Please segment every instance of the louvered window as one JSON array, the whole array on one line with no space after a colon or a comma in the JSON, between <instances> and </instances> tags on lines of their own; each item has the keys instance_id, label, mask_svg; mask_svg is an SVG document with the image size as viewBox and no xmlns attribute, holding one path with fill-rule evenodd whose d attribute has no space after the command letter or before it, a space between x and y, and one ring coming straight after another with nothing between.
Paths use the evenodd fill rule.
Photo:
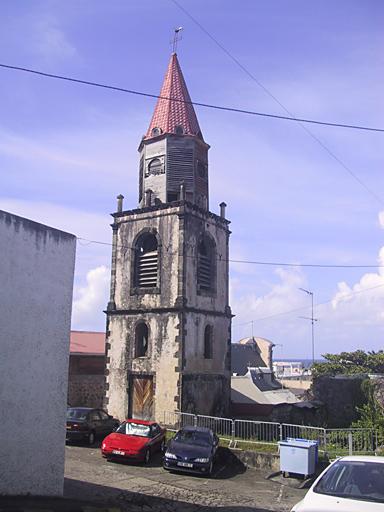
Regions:
<instances>
[{"instance_id":1,"label":"louvered window","mask_svg":"<svg viewBox=\"0 0 384 512\"><path fill-rule=\"evenodd\" d=\"M184 183L187 191L193 191L194 177L193 150L184 146L180 147L170 147L168 153L167 176L167 186L169 191L174 192L178 192L180 188L180 184Z\"/></svg>"},{"instance_id":2,"label":"louvered window","mask_svg":"<svg viewBox=\"0 0 384 512\"><path fill-rule=\"evenodd\" d=\"M158 245L156 237L152 234L145 234L138 240L136 248L136 265L135 272L136 270L135 282L136 286L142 288L150 288L157 287L158 283Z\"/></svg>"},{"instance_id":3,"label":"louvered window","mask_svg":"<svg viewBox=\"0 0 384 512\"><path fill-rule=\"evenodd\" d=\"M198 256L197 281L200 289L210 291L213 287L213 251L211 245L205 239L199 243Z\"/></svg>"}]
</instances>

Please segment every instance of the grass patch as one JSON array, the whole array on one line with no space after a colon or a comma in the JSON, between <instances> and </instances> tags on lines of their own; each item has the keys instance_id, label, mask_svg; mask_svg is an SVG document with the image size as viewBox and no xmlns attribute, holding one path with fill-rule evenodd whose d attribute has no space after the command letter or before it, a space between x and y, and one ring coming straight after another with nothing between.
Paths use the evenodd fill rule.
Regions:
<instances>
[{"instance_id":1,"label":"grass patch","mask_svg":"<svg viewBox=\"0 0 384 512\"><path fill-rule=\"evenodd\" d=\"M278 453L278 445L270 443L255 443L244 441L236 441L236 448L241 450L254 451L266 453ZM227 437L220 437L219 447L230 448L231 438ZM167 430L166 435L166 441L167 443L175 436L176 432Z\"/></svg>"}]
</instances>

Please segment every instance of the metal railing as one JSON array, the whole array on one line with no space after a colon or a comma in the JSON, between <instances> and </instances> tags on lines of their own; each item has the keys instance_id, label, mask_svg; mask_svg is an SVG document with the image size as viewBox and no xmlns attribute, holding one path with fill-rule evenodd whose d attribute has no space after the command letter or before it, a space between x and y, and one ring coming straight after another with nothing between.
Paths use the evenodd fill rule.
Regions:
<instances>
[{"instance_id":1,"label":"metal railing","mask_svg":"<svg viewBox=\"0 0 384 512\"><path fill-rule=\"evenodd\" d=\"M197 415L197 421L196 426L206 427L212 430L220 437L231 437L233 432L232 431L233 420L226 418L213 417L209 416L205 416Z\"/></svg>"},{"instance_id":2,"label":"metal railing","mask_svg":"<svg viewBox=\"0 0 384 512\"><path fill-rule=\"evenodd\" d=\"M302 425L288 424L281 424L281 439L292 438L298 438L303 439L314 440L318 442L319 449L325 450L327 442L326 429L319 427L306 426Z\"/></svg>"},{"instance_id":3,"label":"metal railing","mask_svg":"<svg viewBox=\"0 0 384 512\"><path fill-rule=\"evenodd\" d=\"M276 443L281 439L280 424L273 422L267 422L247 420L233 420L234 424L233 435L233 440L244 441L251 443Z\"/></svg>"},{"instance_id":4,"label":"metal railing","mask_svg":"<svg viewBox=\"0 0 384 512\"><path fill-rule=\"evenodd\" d=\"M337 456L352 454L372 454L381 448L384 452L384 430L350 428L346 429L327 429L318 427L272 422L224 418L176 412L165 412L163 420L163 424L170 430L177 430L186 426L198 426L207 427L214 431L220 438L226 439L234 445L238 443L275 444L287 438L296 438L316 440L321 451Z\"/></svg>"}]
</instances>

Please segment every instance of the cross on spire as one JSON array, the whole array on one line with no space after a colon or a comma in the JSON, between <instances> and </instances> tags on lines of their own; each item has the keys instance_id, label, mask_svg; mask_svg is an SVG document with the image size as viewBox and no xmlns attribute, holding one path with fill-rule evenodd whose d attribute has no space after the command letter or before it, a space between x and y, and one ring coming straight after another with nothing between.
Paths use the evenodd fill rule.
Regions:
<instances>
[{"instance_id":1,"label":"cross on spire","mask_svg":"<svg viewBox=\"0 0 384 512\"><path fill-rule=\"evenodd\" d=\"M183 30L183 27L179 27L174 30L173 47L173 53L176 53L177 49L177 45L178 41L182 39L181 31Z\"/></svg>"}]
</instances>

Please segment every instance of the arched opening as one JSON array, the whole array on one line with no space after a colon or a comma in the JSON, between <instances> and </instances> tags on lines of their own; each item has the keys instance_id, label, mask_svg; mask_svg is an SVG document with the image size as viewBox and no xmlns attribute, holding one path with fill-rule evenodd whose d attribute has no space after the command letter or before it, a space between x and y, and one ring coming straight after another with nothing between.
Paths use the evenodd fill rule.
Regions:
<instances>
[{"instance_id":1,"label":"arched opening","mask_svg":"<svg viewBox=\"0 0 384 512\"><path fill-rule=\"evenodd\" d=\"M152 288L158 286L158 244L156 236L150 233L145 233L137 240L135 248L135 286L142 288Z\"/></svg>"},{"instance_id":2,"label":"arched opening","mask_svg":"<svg viewBox=\"0 0 384 512\"><path fill-rule=\"evenodd\" d=\"M158 175L162 173L162 163L160 159L158 158L154 158L156 159L151 160L149 164L148 165L148 175Z\"/></svg>"},{"instance_id":3,"label":"arched opening","mask_svg":"<svg viewBox=\"0 0 384 512\"><path fill-rule=\"evenodd\" d=\"M213 330L212 326L208 325L205 327L204 336L204 358L207 359L212 359L213 355Z\"/></svg>"},{"instance_id":4,"label":"arched opening","mask_svg":"<svg viewBox=\"0 0 384 512\"><path fill-rule=\"evenodd\" d=\"M148 351L149 333L148 327L146 323L141 322L136 326L135 333L135 355L134 353L135 358L147 356Z\"/></svg>"}]
</instances>

